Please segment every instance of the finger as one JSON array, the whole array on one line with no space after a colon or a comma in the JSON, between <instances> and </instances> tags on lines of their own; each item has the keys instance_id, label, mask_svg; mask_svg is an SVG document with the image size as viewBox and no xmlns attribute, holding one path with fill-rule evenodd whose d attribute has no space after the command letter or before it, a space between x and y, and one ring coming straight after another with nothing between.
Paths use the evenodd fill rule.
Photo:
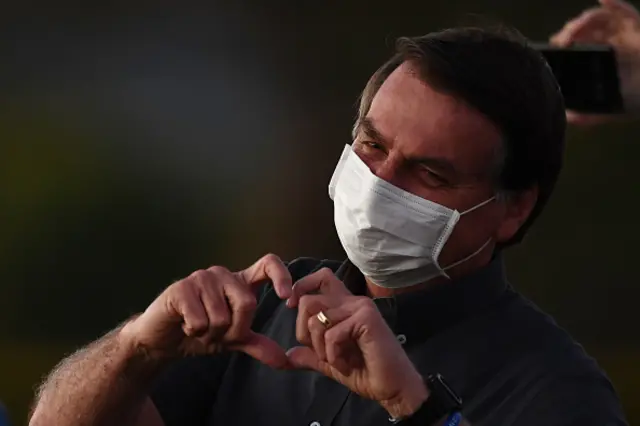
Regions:
<instances>
[{"instance_id":1,"label":"finger","mask_svg":"<svg viewBox=\"0 0 640 426\"><path fill-rule=\"evenodd\" d=\"M202 281L199 287L200 297L207 314L209 323L208 330L206 334L207 342L217 342L226 334L231 324L231 313L226 299L220 287L212 284L211 279L215 279L215 277L210 277L208 282Z\"/></svg>"},{"instance_id":2,"label":"finger","mask_svg":"<svg viewBox=\"0 0 640 426\"><path fill-rule=\"evenodd\" d=\"M583 40L588 33L596 28L601 26L607 22L610 18L610 12L601 8L594 8L592 9L588 9L576 18L568 22L558 33L551 37L551 43L560 47L566 47L572 44Z\"/></svg>"},{"instance_id":3,"label":"finger","mask_svg":"<svg viewBox=\"0 0 640 426\"><path fill-rule=\"evenodd\" d=\"M308 323L308 329L310 334L310 338L312 345L312 347L316 354L319 360L323 361L327 361L327 358L325 348L325 341L324 337L325 333L328 329L326 325L322 324L316 316L309 318Z\"/></svg>"},{"instance_id":4,"label":"finger","mask_svg":"<svg viewBox=\"0 0 640 426\"><path fill-rule=\"evenodd\" d=\"M284 369L291 368L290 361L284 350L278 343L263 335L251 331L249 337L242 343L227 346L229 349L242 352L263 363L275 369Z\"/></svg>"},{"instance_id":5,"label":"finger","mask_svg":"<svg viewBox=\"0 0 640 426\"><path fill-rule=\"evenodd\" d=\"M596 26L600 26L606 21L610 19L610 12L603 8L592 8L585 11L575 18L566 23L565 25L558 33L551 37L551 43L562 47L566 47L577 41L578 36L587 32Z\"/></svg>"},{"instance_id":6,"label":"finger","mask_svg":"<svg viewBox=\"0 0 640 426\"><path fill-rule=\"evenodd\" d=\"M169 297L168 303L173 309L179 315L183 322L182 327L185 335L192 337L201 336L207 332L209 325L208 316L199 296L192 285L187 282L183 282L179 284L179 290Z\"/></svg>"},{"instance_id":7,"label":"finger","mask_svg":"<svg viewBox=\"0 0 640 426\"><path fill-rule=\"evenodd\" d=\"M297 346L290 349L286 354L288 358L289 365L291 369L310 370L316 371L339 382L344 383L350 372L349 366L344 361L340 360L335 365L331 365L330 363L320 360L314 350L305 346Z\"/></svg>"},{"instance_id":8,"label":"finger","mask_svg":"<svg viewBox=\"0 0 640 426\"><path fill-rule=\"evenodd\" d=\"M231 342L240 342L245 340L249 336L257 304L256 297L248 288L237 281L232 281L223 287L231 308L231 324L225 336L225 340Z\"/></svg>"},{"instance_id":9,"label":"finger","mask_svg":"<svg viewBox=\"0 0 640 426\"><path fill-rule=\"evenodd\" d=\"M359 298L337 308L327 310L325 314L333 324L324 336L324 340L328 363L335 366L342 372L362 367L364 360L362 352L359 346L359 340L366 332L371 339L377 326L387 327L374 304L369 298ZM376 318L381 321L376 327Z\"/></svg>"},{"instance_id":10,"label":"finger","mask_svg":"<svg viewBox=\"0 0 640 426\"><path fill-rule=\"evenodd\" d=\"M331 369L327 363L320 360L314 350L305 346L299 346L289 349L286 354L292 368L306 370L313 370L331 378L334 378Z\"/></svg>"},{"instance_id":11,"label":"finger","mask_svg":"<svg viewBox=\"0 0 640 426\"><path fill-rule=\"evenodd\" d=\"M317 317L311 318L309 322L314 323L314 328L323 327L322 343L323 357L316 351L321 361L325 361L343 375L348 375L350 370L361 366L360 360L362 359L357 343L353 338L354 316L358 309L358 304L352 303L337 308L329 309L324 312L331 324L329 328L324 327Z\"/></svg>"},{"instance_id":12,"label":"finger","mask_svg":"<svg viewBox=\"0 0 640 426\"><path fill-rule=\"evenodd\" d=\"M349 339L342 337L351 335L347 330L352 329L354 322L349 320L351 316L357 309L357 305L353 304L325 311L327 316L333 324L329 330L325 332L325 344L327 356L326 362L321 359L314 350L309 347L305 346L294 347L287 352L287 355L293 368L314 370L334 379L340 381L348 375L350 368L348 363L353 363L353 354L346 351L344 348L354 347L354 342L349 343ZM332 349L332 355L329 354L329 343L326 336L330 336L329 332L341 337L338 344L342 347L339 351ZM337 333L332 330L338 329ZM338 356L342 354L346 356Z\"/></svg>"},{"instance_id":13,"label":"finger","mask_svg":"<svg viewBox=\"0 0 640 426\"><path fill-rule=\"evenodd\" d=\"M304 295L318 292L322 294L328 294L349 295L351 294L342 281L337 278L331 269L327 268L322 268L314 273L310 274L299 280L294 284L291 297L287 301L287 306L293 308L297 306L301 297Z\"/></svg>"},{"instance_id":14,"label":"finger","mask_svg":"<svg viewBox=\"0 0 640 426\"><path fill-rule=\"evenodd\" d=\"M328 325L323 323L317 315L313 315L308 320L308 329L312 346L318 357L322 361L327 361L325 335L340 323L351 316L351 310L343 308L337 308L335 309L329 309L323 312L329 323Z\"/></svg>"},{"instance_id":15,"label":"finger","mask_svg":"<svg viewBox=\"0 0 640 426\"><path fill-rule=\"evenodd\" d=\"M600 4L608 8L622 12L627 15L635 16L639 16L638 10L634 6L627 2L620 0L599 0Z\"/></svg>"},{"instance_id":16,"label":"finger","mask_svg":"<svg viewBox=\"0 0 640 426\"><path fill-rule=\"evenodd\" d=\"M610 39L612 32L616 31L616 26L619 25L617 17L608 9L601 8L591 14L583 25L575 28L572 32L570 40L572 44L586 43L597 44L610 44Z\"/></svg>"},{"instance_id":17,"label":"finger","mask_svg":"<svg viewBox=\"0 0 640 426\"><path fill-rule=\"evenodd\" d=\"M231 323L231 316L227 302L222 291L220 283L229 278L218 272L214 272L210 269L195 272L190 277L195 284L194 289L201 302L205 309L208 319L208 329L204 336L204 342L208 343L219 340L226 332Z\"/></svg>"},{"instance_id":18,"label":"finger","mask_svg":"<svg viewBox=\"0 0 640 426\"><path fill-rule=\"evenodd\" d=\"M238 274L244 282L253 287L262 283L266 280L271 280L278 296L282 299L286 299L291 296L292 280L290 273L287 268L279 257L273 254L268 254L260 259L250 267L242 271L238 272Z\"/></svg>"},{"instance_id":19,"label":"finger","mask_svg":"<svg viewBox=\"0 0 640 426\"><path fill-rule=\"evenodd\" d=\"M573 111L569 110L566 112L567 122L573 125L585 127L600 125L615 120L615 117L611 115L601 114L588 114L580 113Z\"/></svg>"},{"instance_id":20,"label":"finger","mask_svg":"<svg viewBox=\"0 0 640 426\"><path fill-rule=\"evenodd\" d=\"M330 329L324 334L324 340L326 356L326 361L333 366L344 375L348 375L349 371L361 368L363 363L362 353L359 348L356 335L357 320L351 316Z\"/></svg>"},{"instance_id":21,"label":"finger","mask_svg":"<svg viewBox=\"0 0 640 426\"><path fill-rule=\"evenodd\" d=\"M320 311L327 310L333 303L330 301L329 296L319 295L304 295L300 301L296 321L296 338L302 345L311 346L312 344L310 333L308 326L310 318L315 317Z\"/></svg>"}]
</instances>

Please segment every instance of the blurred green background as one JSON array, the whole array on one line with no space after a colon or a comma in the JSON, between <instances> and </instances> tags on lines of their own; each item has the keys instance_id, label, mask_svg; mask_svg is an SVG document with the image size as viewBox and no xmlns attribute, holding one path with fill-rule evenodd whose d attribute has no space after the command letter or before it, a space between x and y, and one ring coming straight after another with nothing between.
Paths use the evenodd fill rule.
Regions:
<instances>
[{"instance_id":1,"label":"blurred green background","mask_svg":"<svg viewBox=\"0 0 640 426\"><path fill-rule=\"evenodd\" d=\"M0 394L16 425L24 423L34 387L62 356L100 335L134 312L142 310L166 285L198 268L219 264L240 269L269 251L288 259L299 256L343 257L334 229L327 184L342 148L348 141L356 100L368 77L391 53L394 39L470 22L506 22L534 40L544 40L572 16L593 4L583 1L450 0L445 3L420 1L254 2L151 3L104 2L99 5L71 3L13 5L0 16L2 64L0 76ZM551 204L524 244L508 254L511 281L573 333L609 373L624 402L630 424L640 421L640 411L632 398L640 384L640 344L634 312L640 292L635 273L640 235L636 211L640 197L637 175L639 124L631 124L570 131L565 171Z\"/></svg>"}]
</instances>

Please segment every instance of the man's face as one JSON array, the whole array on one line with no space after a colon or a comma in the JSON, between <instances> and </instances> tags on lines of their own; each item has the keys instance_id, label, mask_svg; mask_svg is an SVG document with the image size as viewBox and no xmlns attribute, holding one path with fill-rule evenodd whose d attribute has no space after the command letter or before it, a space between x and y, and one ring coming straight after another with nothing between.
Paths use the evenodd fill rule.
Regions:
<instances>
[{"instance_id":1,"label":"man's face","mask_svg":"<svg viewBox=\"0 0 640 426\"><path fill-rule=\"evenodd\" d=\"M410 193L462 212L494 196L494 177L501 150L501 135L498 128L487 118L461 101L432 89L420 79L418 73L410 63L404 63L389 76L376 94L366 117L359 125L353 149L377 176ZM476 252L490 237L495 242L506 241L517 231L535 203L535 196L523 205L521 201L495 201L465 215L460 220L439 258L439 264L443 267ZM488 256L493 251L487 247Z\"/></svg>"}]
</instances>

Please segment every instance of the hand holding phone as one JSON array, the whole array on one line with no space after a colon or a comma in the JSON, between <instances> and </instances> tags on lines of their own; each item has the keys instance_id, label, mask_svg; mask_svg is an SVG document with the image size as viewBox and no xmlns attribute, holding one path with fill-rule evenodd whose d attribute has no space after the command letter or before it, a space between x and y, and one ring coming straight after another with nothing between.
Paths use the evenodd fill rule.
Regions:
<instances>
[{"instance_id":1,"label":"hand holding phone","mask_svg":"<svg viewBox=\"0 0 640 426\"><path fill-rule=\"evenodd\" d=\"M548 46L540 46L542 53L547 57L552 69L556 66L558 79L562 87L564 82L565 100L568 106L567 117L570 123L581 125L598 124L629 116L640 115L640 13L630 4L622 0L599 0L600 6L585 11L574 19L569 20L563 28L552 37ZM583 92L582 99L576 98L572 92L580 82L569 82L570 78L564 76L572 74L586 78L595 83L591 91ZM614 66L621 101L617 104L612 77ZM586 69L576 69L575 62L587 61ZM565 59L570 65L557 65L564 63ZM585 99L587 93L591 99Z\"/></svg>"},{"instance_id":2,"label":"hand holding phone","mask_svg":"<svg viewBox=\"0 0 640 426\"><path fill-rule=\"evenodd\" d=\"M539 44L533 46L545 57L557 80L564 97L566 108L573 111L583 113L614 114L623 113L624 107L620 87L617 62L613 48L605 46L589 45L579 45L563 48L550 45Z\"/></svg>"}]
</instances>

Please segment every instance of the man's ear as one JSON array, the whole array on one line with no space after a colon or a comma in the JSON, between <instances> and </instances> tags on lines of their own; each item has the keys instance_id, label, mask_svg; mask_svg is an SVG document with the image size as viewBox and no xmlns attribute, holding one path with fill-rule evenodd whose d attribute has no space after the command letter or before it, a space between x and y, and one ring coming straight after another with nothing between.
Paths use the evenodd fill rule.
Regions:
<instances>
[{"instance_id":1,"label":"man's ear","mask_svg":"<svg viewBox=\"0 0 640 426\"><path fill-rule=\"evenodd\" d=\"M526 190L507 194L501 201L505 204L504 217L501 224L498 228L496 234L496 242L503 243L511 239L525 222L531 213L536 204L538 196L538 186L536 185Z\"/></svg>"}]
</instances>

